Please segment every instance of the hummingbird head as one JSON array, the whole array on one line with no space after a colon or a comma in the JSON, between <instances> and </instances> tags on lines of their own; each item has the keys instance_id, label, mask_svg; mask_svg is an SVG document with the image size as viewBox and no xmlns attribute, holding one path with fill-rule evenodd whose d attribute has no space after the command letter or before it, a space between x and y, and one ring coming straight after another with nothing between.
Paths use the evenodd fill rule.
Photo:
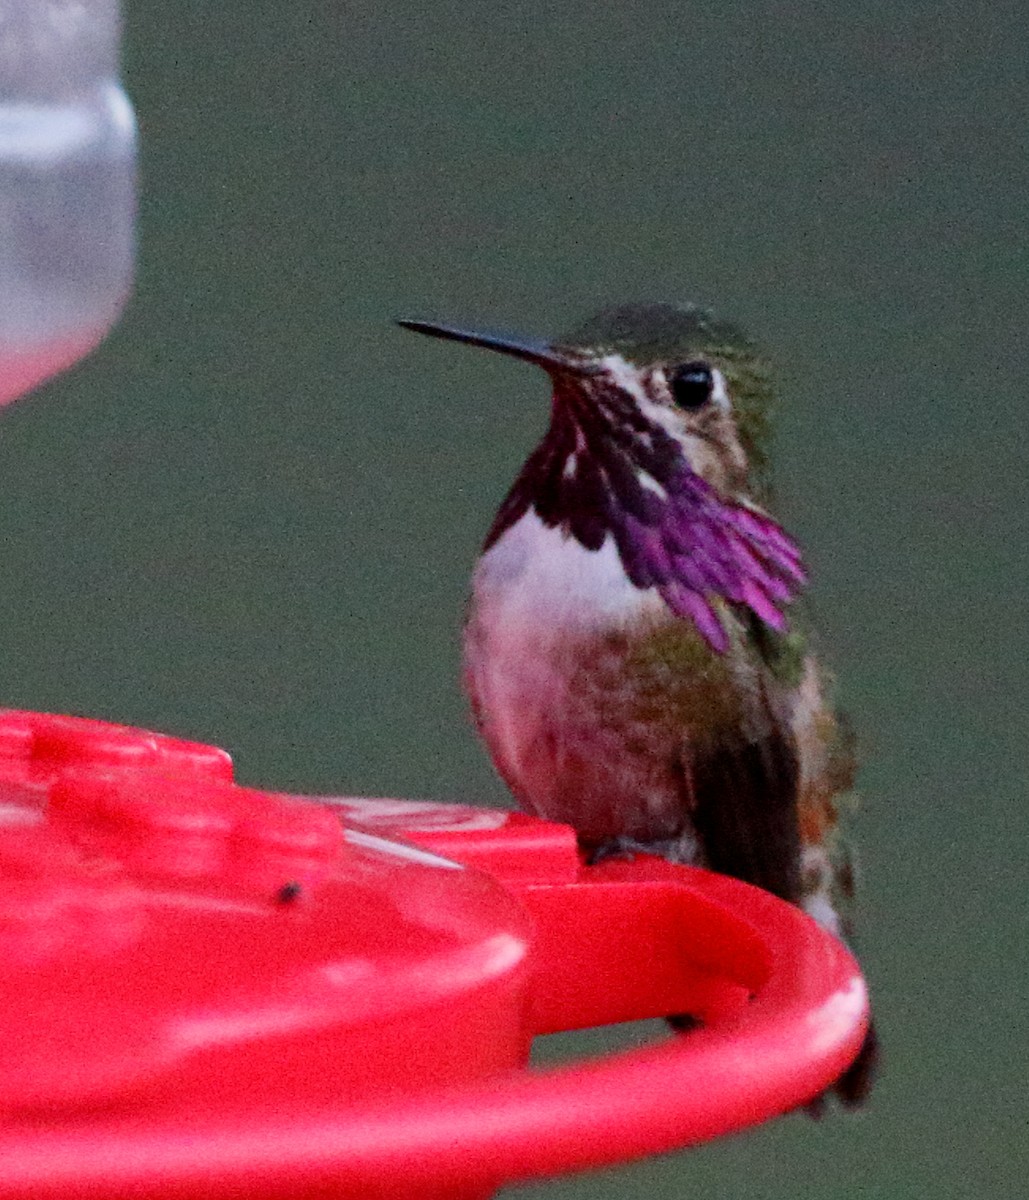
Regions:
<instances>
[{"instance_id":1,"label":"hummingbird head","mask_svg":"<svg viewBox=\"0 0 1029 1200\"><path fill-rule=\"evenodd\" d=\"M522 470L486 538L487 549L531 509L547 527L556 527L592 552L612 539L629 580L639 588L656 588L674 613L691 618L713 649L724 652L730 643L721 616L725 605L748 609L769 627L785 630L782 609L807 581L796 545L753 499L763 491L771 387L768 369L758 349L736 328L698 307L640 303L605 310L554 342L516 339L465 331L428 322L400 321L407 329L488 348L538 364L550 374L554 387L550 427Z\"/></svg>"}]
</instances>

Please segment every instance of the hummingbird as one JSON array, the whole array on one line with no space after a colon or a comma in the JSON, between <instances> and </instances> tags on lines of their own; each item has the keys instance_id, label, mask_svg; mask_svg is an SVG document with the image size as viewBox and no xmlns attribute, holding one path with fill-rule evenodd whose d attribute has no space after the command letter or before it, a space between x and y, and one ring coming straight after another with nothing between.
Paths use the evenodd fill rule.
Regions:
<instances>
[{"instance_id":1,"label":"hummingbird","mask_svg":"<svg viewBox=\"0 0 1029 1200\"><path fill-rule=\"evenodd\" d=\"M837 819L856 772L851 740L832 702L832 681L812 651L804 619L792 606L809 582L801 550L773 515L768 453L775 386L767 356L739 328L700 306L651 303L608 308L557 340L512 338L418 320L399 321L407 329L496 351L543 367L554 386L549 425L500 506L475 567L464 634L463 674L475 721L498 772L523 810L573 827L588 861L643 852L733 875L799 906L835 936L847 937L854 876ZM872 1029L858 1058L833 1088L845 1106L860 1106L870 1088L877 1054Z\"/></svg>"}]
</instances>

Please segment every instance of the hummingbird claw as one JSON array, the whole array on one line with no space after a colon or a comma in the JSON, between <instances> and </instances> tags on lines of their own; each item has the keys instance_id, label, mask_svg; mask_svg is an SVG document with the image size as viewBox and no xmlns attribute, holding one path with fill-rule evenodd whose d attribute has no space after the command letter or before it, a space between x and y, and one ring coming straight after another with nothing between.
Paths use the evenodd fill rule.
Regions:
<instances>
[{"instance_id":1,"label":"hummingbird claw","mask_svg":"<svg viewBox=\"0 0 1029 1200\"><path fill-rule=\"evenodd\" d=\"M590 845L579 843L587 866L594 866L608 859L619 859L630 861L639 853L664 858L670 861L691 864L696 862L697 854L693 838L681 835L677 837L648 841L642 841L622 834L597 844Z\"/></svg>"},{"instance_id":2,"label":"hummingbird claw","mask_svg":"<svg viewBox=\"0 0 1029 1200\"><path fill-rule=\"evenodd\" d=\"M630 838L619 836L593 846L582 848L585 862L587 866L594 866L608 859L618 859L631 861L642 847Z\"/></svg>"}]
</instances>

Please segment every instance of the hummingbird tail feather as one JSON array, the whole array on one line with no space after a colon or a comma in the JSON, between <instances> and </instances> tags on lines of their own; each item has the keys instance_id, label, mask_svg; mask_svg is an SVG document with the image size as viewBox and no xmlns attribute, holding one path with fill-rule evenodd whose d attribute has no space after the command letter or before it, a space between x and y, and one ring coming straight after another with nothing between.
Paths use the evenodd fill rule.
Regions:
<instances>
[{"instance_id":1,"label":"hummingbird tail feather","mask_svg":"<svg viewBox=\"0 0 1029 1200\"><path fill-rule=\"evenodd\" d=\"M863 1107L871 1093L877 1073L879 1060L879 1046L877 1032L873 1021L869 1026L864 1041L858 1054L854 1061L832 1086L832 1091L847 1109L856 1109Z\"/></svg>"}]
</instances>

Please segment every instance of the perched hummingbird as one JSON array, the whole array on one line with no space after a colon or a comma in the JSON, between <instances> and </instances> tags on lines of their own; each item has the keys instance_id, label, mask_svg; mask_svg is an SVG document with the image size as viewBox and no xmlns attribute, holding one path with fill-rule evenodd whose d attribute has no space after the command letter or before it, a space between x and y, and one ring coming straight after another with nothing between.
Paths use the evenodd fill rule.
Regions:
<instances>
[{"instance_id":1,"label":"perched hummingbird","mask_svg":"<svg viewBox=\"0 0 1029 1200\"><path fill-rule=\"evenodd\" d=\"M846 736L828 697L828 683L797 620L788 625L785 610L807 584L801 553L789 534L768 514L767 459L772 382L763 354L740 330L699 307L644 304L610 308L555 342L508 339L421 321L400 321L406 329L492 349L542 366L554 382L550 425L497 512L475 570L464 642L464 674L476 721L499 772L524 810L573 826L588 857L641 851L731 874L797 904L835 935L844 936L853 875L837 829L838 799L851 788L855 762ZM869 1091L876 1041L871 1032L859 1058L834 1087L845 1104L858 1105Z\"/></svg>"}]
</instances>

